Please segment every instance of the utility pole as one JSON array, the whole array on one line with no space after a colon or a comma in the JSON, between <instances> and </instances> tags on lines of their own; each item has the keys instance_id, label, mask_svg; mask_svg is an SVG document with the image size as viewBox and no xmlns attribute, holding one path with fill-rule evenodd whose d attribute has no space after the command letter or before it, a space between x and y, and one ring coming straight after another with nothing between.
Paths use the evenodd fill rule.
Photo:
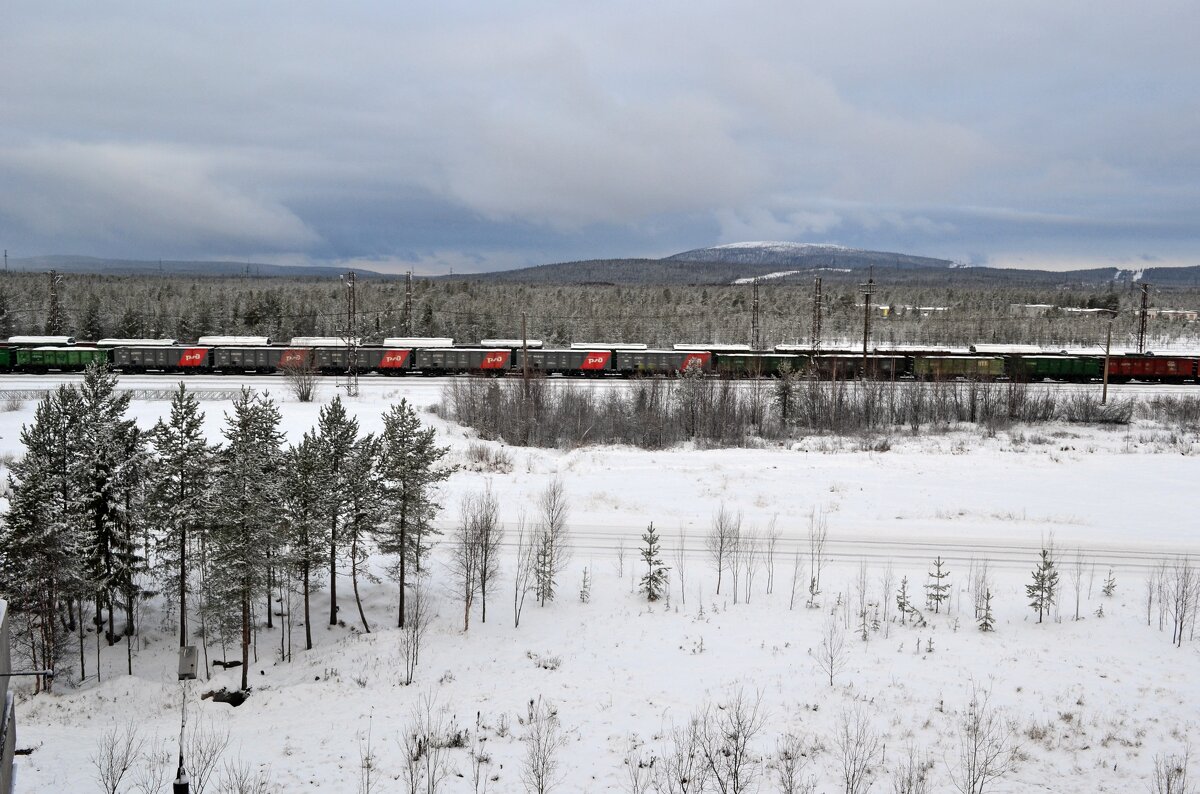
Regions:
<instances>
[{"instance_id":1,"label":"utility pole","mask_svg":"<svg viewBox=\"0 0 1200 794\"><path fill-rule=\"evenodd\" d=\"M407 336L412 337L413 333L412 328L412 270L408 270L406 278L405 307L405 327Z\"/></svg>"},{"instance_id":2,"label":"utility pole","mask_svg":"<svg viewBox=\"0 0 1200 794\"><path fill-rule=\"evenodd\" d=\"M359 392L358 373L357 305L356 300L356 275L354 271L349 271L344 280L347 290L347 316L346 337L348 364L346 391L348 396L357 396Z\"/></svg>"},{"instance_id":3,"label":"utility pole","mask_svg":"<svg viewBox=\"0 0 1200 794\"><path fill-rule=\"evenodd\" d=\"M1113 322L1117 314L1116 310L1108 310L1109 317L1107 330L1103 376L1102 398L1101 403L1106 405L1109 379L1112 332Z\"/></svg>"},{"instance_id":4,"label":"utility pole","mask_svg":"<svg viewBox=\"0 0 1200 794\"><path fill-rule=\"evenodd\" d=\"M49 279L49 300L46 327L46 334L51 335L60 335L63 330L63 324L59 300L58 287L62 280L62 276L58 274L54 269L48 273Z\"/></svg>"},{"instance_id":5,"label":"utility pole","mask_svg":"<svg viewBox=\"0 0 1200 794\"><path fill-rule=\"evenodd\" d=\"M526 400L529 396L529 370L528 349L527 326L527 312L522 312L521 324L522 340L522 364L523 394Z\"/></svg>"},{"instance_id":6,"label":"utility pole","mask_svg":"<svg viewBox=\"0 0 1200 794\"><path fill-rule=\"evenodd\" d=\"M6 274L8 271L8 266L7 249L4 249L3 255L4 261L4 267Z\"/></svg>"},{"instance_id":7,"label":"utility pole","mask_svg":"<svg viewBox=\"0 0 1200 794\"><path fill-rule=\"evenodd\" d=\"M1143 283L1141 286L1141 299L1137 351L1139 355L1145 354L1147 332L1149 301L1149 289L1150 285Z\"/></svg>"},{"instance_id":8,"label":"utility pole","mask_svg":"<svg viewBox=\"0 0 1200 794\"><path fill-rule=\"evenodd\" d=\"M875 284L873 278L873 266L869 272L869 278L867 283L859 285L860 292L863 296L864 302L864 319L862 353L862 370L861 377L866 380L868 373L868 351L870 328L870 320L872 304L872 299L875 289Z\"/></svg>"},{"instance_id":9,"label":"utility pole","mask_svg":"<svg viewBox=\"0 0 1200 794\"><path fill-rule=\"evenodd\" d=\"M758 351L761 347L760 320L760 300L759 281L758 277L754 277L752 283L752 316L751 320L752 326L751 333L753 350Z\"/></svg>"},{"instance_id":10,"label":"utility pole","mask_svg":"<svg viewBox=\"0 0 1200 794\"><path fill-rule=\"evenodd\" d=\"M812 351L814 355L819 351L821 343L822 329L823 300L822 293L822 281L820 277L816 277L814 281L814 291L811 334L810 339Z\"/></svg>"}]
</instances>

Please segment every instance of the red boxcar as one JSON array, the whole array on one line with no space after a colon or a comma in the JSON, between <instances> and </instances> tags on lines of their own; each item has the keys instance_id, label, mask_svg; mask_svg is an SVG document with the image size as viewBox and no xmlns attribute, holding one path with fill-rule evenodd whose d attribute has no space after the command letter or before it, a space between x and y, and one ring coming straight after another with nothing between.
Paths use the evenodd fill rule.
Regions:
<instances>
[{"instance_id":1,"label":"red boxcar","mask_svg":"<svg viewBox=\"0 0 1200 794\"><path fill-rule=\"evenodd\" d=\"M1115 382L1135 380L1166 382L1178 382L1193 381L1197 379L1200 358L1153 356L1112 356L1109 365L1109 380Z\"/></svg>"}]
</instances>

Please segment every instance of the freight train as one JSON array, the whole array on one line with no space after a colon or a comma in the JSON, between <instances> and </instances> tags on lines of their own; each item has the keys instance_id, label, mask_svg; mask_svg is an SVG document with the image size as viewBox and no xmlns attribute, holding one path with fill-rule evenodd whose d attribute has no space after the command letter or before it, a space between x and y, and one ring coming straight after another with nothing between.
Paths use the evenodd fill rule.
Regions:
<instances>
[{"instance_id":1,"label":"freight train","mask_svg":"<svg viewBox=\"0 0 1200 794\"><path fill-rule=\"evenodd\" d=\"M1092 382L1104 377L1104 355L1093 352L1044 351L1030 346L974 346L964 349L940 348L874 349L866 355L846 349L814 349L781 345L769 351L756 351L742 345L677 345L670 349L650 349L646 345L619 343L576 343L564 348L548 348L536 340L482 340L478 345L456 345L451 338L389 338L378 344L351 345L339 338L294 338L287 344L275 344L267 337L202 337L194 345L168 340L107 339L85 344L70 337L13 337L0 344L0 372L37 373L80 371L92 362L103 362L119 372L183 374L268 374L297 371L336 375L355 369L361 374L398 375L511 375L524 373L574 377L671 376L693 368L704 374L734 378L777 377L789 372L827 380L876 379ZM1200 355L1169 356L1120 354L1110 356L1109 381L1200 383Z\"/></svg>"}]
</instances>

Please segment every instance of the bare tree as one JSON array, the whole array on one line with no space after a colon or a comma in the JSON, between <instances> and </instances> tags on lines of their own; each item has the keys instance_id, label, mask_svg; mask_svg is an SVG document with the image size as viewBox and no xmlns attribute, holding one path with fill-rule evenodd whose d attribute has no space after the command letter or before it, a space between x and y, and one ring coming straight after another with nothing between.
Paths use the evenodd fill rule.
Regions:
<instances>
[{"instance_id":1,"label":"bare tree","mask_svg":"<svg viewBox=\"0 0 1200 794\"><path fill-rule=\"evenodd\" d=\"M789 601L789 610L793 610L795 606L798 585L801 578L802 564L802 558L800 549L796 549L793 554L793 559L790 594Z\"/></svg>"},{"instance_id":2,"label":"bare tree","mask_svg":"<svg viewBox=\"0 0 1200 794\"><path fill-rule=\"evenodd\" d=\"M96 771L96 780L105 794L117 794L126 775L141 756L145 741L135 721L131 720L121 725L112 727L102 733L95 752L91 757L91 761Z\"/></svg>"},{"instance_id":3,"label":"bare tree","mask_svg":"<svg viewBox=\"0 0 1200 794\"><path fill-rule=\"evenodd\" d=\"M705 789L708 776L708 768L702 751L704 734L700 716L693 716L685 725L672 727L668 744L663 747L662 753L655 768L655 786L663 794L701 794Z\"/></svg>"},{"instance_id":4,"label":"bare tree","mask_svg":"<svg viewBox=\"0 0 1200 794\"><path fill-rule=\"evenodd\" d=\"M828 521L826 511L814 509L810 514L808 536L810 564L809 598L806 605L810 608L816 607L816 597L821 591L821 575L824 565L824 551L828 533Z\"/></svg>"},{"instance_id":5,"label":"bare tree","mask_svg":"<svg viewBox=\"0 0 1200 794\"><path fill-rule=\"evenodd\" d=\"M880 580L882 597L881 595L880 603L882 610L882 620L885 640L890 636L890 626L891 594L895 581L895 577L893 567L889 560L884 570L884 573Z\"/></svg>"},{"instance_id":6,"label":"bare tree","mask_svg":"<svg viewBox=\"0 0 1200 794\"><path fill-rule=\"evenodd\" d=\"M756 783L762 771L762 758L753 750L752 743L766 721L766 714L761 705L762 697L759 691L751 698L740 688L729 700L714 711L710 706L705 708L700 719L701 731L701 751L711 779L719 794L736 794L756 790Z\"/></svg>"},{"instance_id":7,"label":"bare tree","mask_svg":"<svg viewBox=\"0 0 1200 794\"><path fill-rule=\"evenodd\" d=\"M1068 572L1074 593L1075 607L1074 618L1075 622L1080 620L1080 615L1081 599L1084 576L1086 568L1085 561L1083 557L1081 549L1077 548L1070 568Z\"/></svg>"},{"instance_id":8,"label":"bare tree","mask_svg":"<svg viewBox=\"0 0 1200 794\"><path fill-rule=\"evenodd\" d=\"M773 594L774 588L776 551L781 534L777 526L777 516L773 515L768 525L765 536L765 563L767 575L766 590L767 594Z\"/></svg>"},{"instance_id":9,"label":"bare tree","mask_svg":"<svg viewBox=\"0 0 1200 794\"><path fill-rule=\"evenodd\" d=\"M421 589L414 587L410 598L406 600L406 611L404 628L400 630L399 648L404 671L401 683L406 686L411 685L420 659L420 653L424 638L433 618L432 611Z\"/></svg>"},{"instance_id":10,"label":"bare tree","mask_svg":"<svg viewBox=\"0 0 1200 794\"><path fill-rule=\"evenodd\" d=\"M815 654L815 658L819 668L828 678L831 688L834 683L834 677L843 670L847 662L847 652L844 635L835 617L831 616L827 621L822 634L821 644Z\"/></svg>"},{"instance_id":11,"label":"bare tree","mask_svg":"<svg viewBox=\"0 0 1200 794\"><path fill-rule=\"evenodd\" d=\"M525 738L526 752L521 771L522 780L527 790L536 794L546 794L559 784L561 775L559 754L565 743L565 738L554 707L539 697L536 701L531 700L528 705L527 732Z\"/></svg>"},{"instance_id":12,"label":"bare tree","mask_svg":"<svg viewBox=\"0 0 1200 794\"><path fill-rule=\"evenodd\" d=\"M686 551L686 535L682 524L679 528L678 539L678 544L675 549L673 559L677 576L680 586L682 605L686 607L686 572L687 568Z\"/></svg>"},{"instance_id":13,"label":"bare tree","mask_svg":"<svg viewBox=\"0 0 1200 794\"><path fill-rule=\"evenodd\" d=\"M481 622L486 623L488 595L496 591L498 586L500 551L504 538L504 529L499 520L499 503L491 488L489 483L480 499L479 521L477 532L478 563L477 567L481 608Z\"/></svg>"},{"instance_id":14,"label":"bare tree","mask_svg":"<svg viewBox=\"0 0 1200 794\"><path fill-rule=\"evenodd\" d=\"M516 565L514 577L513 606L514 627L519 627L520 619L527 594L535 588L536 543L534 537L527 533L525 517L523 513L519 517L517 523L516 554Z\"/></svg>"},{"instance_id":15,"label":"bare tree","mask_svg":"<svg viewBox=\"0 0 1200 794\"><path fill-rule=\"evenodd\" d=\"M450 567L453 582L452 589L463 606L463 632L468 631L472 606L479 590L480 524L485 521L485 497L479 493L468 493L462 497L459 521L452 540Z\"/></svg>"},{"instance_id":16,"label":"bare tree","mask_svg":"<svg viewBox=\"0 0 1200 794\"><path fill-rule=\"evenodd\" d=\"M1188 779L1190 756L1190 748L1185 747L1182 755L1171 754L1163 756L1155 755L1153 775L1150 788L1151 794L1196 794L1197 789L1189 784Z\"/></svg>"},{"instance_id":17,"label":"bare tree","mask_svg":"<svg viewBox=\"0 0 1200 794\"><path fill-rule=\"evenodd\" d=\"M868 631L869 627L868 620L869 573L866 560L862 558L855 581L855 588L857 605L856 616L858 618L860 639L865 643L869 638Z\"/></svg>"},{"instance_id":18,"label":"bare tree","mask_svg":"<svg viewBox=\"0 0 1200 794\"><path fill-rule=\"evenodd\" d=\"M730 567L733 550L736 543L736 538L740 535L741 515L731 513L723 502L714 516L708 533L705 538L706 548L715 567L718 576L716 592L719 596L723 572Z\"/></svg>"},{"instance_id":19,"label":"bare tree","mask_svg":"<svg viewBox=\"0 0 1200 794\"><path fill-rule=\"evenodd\" d=\"M840 772L845 794L861 794L870 788L870 782L875 773L875 767L881 756L881 738L871 727L868 717L860 705L856 704L854 708L841 712L834 739L834 746L841 765Z\"/></svg>"},{"instance_id":20,"label":"bare tree","mask_svg":"<svg viewBox=\"0 0 1200 794\"><path fill-rule=\"evenodd\" d=\"M630 794L646 794L650 789L653 779L653 768L654 758L645 759L637 745L631 746L624 759L624 763L627 779L627 789Z\"/></svg>"},{"instance_id":21,"label":"bare tree","mask_svg":"<svg viewBox=\"0 0 1200 794\"><path fill-rule=\"evenodd\" d=\"M570 558L569 534L567 523L569 508L562 482L556 478L550 482L539 498L540 519L537 534L535 554L535 580L538 599L541 607L554 598L558 577L565 568Z\"/></svg>"},{"instance_id":22,"label":"bare tree","mask_svg":"<svg viewBox=\"0 0 1200 794\"><path fill-rule=\"evenodd\" d=\"M762 562L762 550L763 538L757 530L752 528L739 542L738 547L743 572L745 599L748 604L752 598L754 578Z\"/></svg>"},{"instance_id":23,"label":"bare tree","mask_svg":"<svg viewBox=\"0 0 1200 794\"><path fill-rule=\"evenodd\" d=\"M984 794L988 786L1009 772L1016 766L1018 755L1015 731L1011 722L990 703L990 693L972 682L969 703L959 725L958 768L951 772L952 783L963 794Z\"/></svg>"},{"instance_id":24,"label":"bare tree","mask_svg":"<svg viewBox=\"0 0 1200 794\"><path fill-rule=\"evenodd\" d=\"M1172 620L1172 642L1178 647L1182 646L1185 631L1195 623L1196 604L1200 599L1200 578L1187 556L1178 559L1165 578L1165 601L1169 615Z\"/></svg>"}]
</instances>

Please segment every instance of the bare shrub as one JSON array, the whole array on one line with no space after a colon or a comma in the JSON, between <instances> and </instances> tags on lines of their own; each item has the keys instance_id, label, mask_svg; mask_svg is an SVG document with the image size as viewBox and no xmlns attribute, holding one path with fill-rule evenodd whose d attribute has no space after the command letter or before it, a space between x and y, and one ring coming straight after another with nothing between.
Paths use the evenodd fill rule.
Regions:
<instances>
[{"instance_id":1,"label":"bare shrub","mask_svg":"<svg viewBox=\"0 0 1200 794\"><path fill-rule=\"evenodd\" d=\"M313 401L316 394L319 375L311 354L306 354L295 360L281 366L287 387L297 401L305 403Z\"/></svg>"},{"instance_id":2,"label":"bare shrub","mask_svg":"<svg viewBox=\"0 0 1200 794\"><path fill-rule=\"evenodd\" d=\"M187 771L190 776L193 794L204 794L207 786L212 783L220 761L230 741L228 727L217 728L209 721L199 723L186 735L184 757Z\"/></svg>"},{"instance_id":3,"label":"bare shrub","mask_svg":"<svg viewBox=\"0 0 1200 794\"><path fill-rule=\"evenodd\" d=\"M809 761L809 750L802 738L792 733L788 733L778 741L772 764L776 789L780 794L811 794L815 792L816 784L814 780L803 776Z\"/></svg>"},{"instance_id":4,"label":"bare shrub","mask_svg":"<svg viewBox=\"0 0 1200 794\"><path fill-rule=\"evenodd\" d=\"M0 412L15 412L20 410L23 408L24 404L17 396L8 396L0 406Z\"/></svg>"},{"instance_id":5,"label":"bare shrub","mask_svg":"<svg viewBox=\"0 0 1200 794\"><path fill-rule=\"evenodd\" d=\"M970 700L959 724L958 769L951 772L951 780L961 794L984 794L988 786L1015 768L1018 758L1016 732L1012 723L990 703L990 693L972 682Z\"/></svg>"},{"instance_id":6,"label":"bare shrub","mask_svg":"<svg viewBox=\"0 0 1200 794\"><path fill-rule=\"evenodd\" d=\"M116 794L121 787L122 780L141 756L144 740L136 723L131 721L122 725L113 727L102 733L95 752L91 757L91 761L96 771L96 780L105 794Z\"/></svg>"},{"instance_id":7,"label":"bare shrub","mask_svg":"<svg viewBox=\"0 0 1200 794\"><path fill-rule=\"evenodd\" d=\"M668 742L664 746L655 768L655 785L662 794L699 794L705 790L708 776L708 769L703 752L704 733L700 716L693 716L685 725L672 727Z\"/></svg>"},{"instance_id":8,"label":"bare shrub","mask_svg":"<svg viewBox=\"0 0 1200 794\"><path fill-rule=\"evenodd\" d=\"M839 719L834 739L834 745L840 764L840 774L845 794L862 794L868 790L881 756L881 740L879 735L872 729L868 717L859 704L852 709L843 711Z\"/></svg>"},{"instance_id":9,"label":"bare shrub","mask_svg":"<svg viewBox=\"0 0 1200 794\"><path fill-rule=\"evenodd\" d=\"M554 707L539 697L536 701L531 700L528 705L525 741L526 751L521 770L521 777L526 789L534 794L546 794L561 782L560 752L566 741Z\"/></svg>"},{"instance_id":10,"label":"bare shrub","mask_svg":"<svg viewBox=\"0 0 1200 794\"><path fill-rule=\"evenodd\" d=\"M478 442L473 442L468 445L465 455L468 463L466 468L477 472L506 474L512 472L514 465L511 455L501 448Z\"/></svg>"},{"instance_id":11,"label":"bare shrub","mask_svg":"<svg viewBox=\"0 0 1200 794\"><path fill-rule=\"evenodd\" d=\"M892 788L893 794L927 794L930 790L930 783L929 778L933 765L927 754L917 749L911 742L907 747L906 752L892 770Z\"/></svg>"},{"instance_id":12,"label":"bare shrub","mask_svg":"<svg viewBox=\"0 0 1200 794\"><path fill-rule=\"evenodd\" d=\"M222 794L270 794L274 789L274 783L269 769L253 769L249 763L239 759L235 761L227 761L223 767L219 789Z\"/></svg>"},{"instance_id":13,"label":"bare shrub","mask_svg":"<svg viewBox=\"0 0 1200 794\"><path fill-rule=\"evenodd\" d=\"M734 514L722 503L713 518L708 532L705 537L705 545L718 575L716 593L720 594L723 572L728 569L736 570L735 548L741 529L741 514Z\"/></svg>"},{"instance_id":14,"label":"bare shrub","mask_svg":"<svg viewBox=\"0 0 1200 794\"><path fill-rule=\"evenodd\" d=\"M438 705L436 695L431 693L424 693L418 697L410 712L409 719L399 740L403 763L402 776L408 794L418 794L421 790L428 794L435 794L450 773L448 750L451 743L452 725L447 717L445 709Z\"/></svg>"},{"instance_id":15,"label":"bare shrub","mask_svg":"<svg viewBox=\"0 0 1200 794\"><path fill-rule=\"evenodd\" d=\"M1171 754L1164 756L1155 755L1150 790L1153 794L1196 794L1197 789L1188 783L1188 771L1190 759L1190 748L1185 748L1182 755Z\"/></svg>"},{"instance_id":16,"label":"bare shrub","mask_svg":"<svg viewBox=\"0 0 1200 794\"><path fill-rule=\"evenodd\" d=\"M711 779L719 794L736 794L756 790L756 782L762 773L762 758L753 750L752 743L765 724L766 714L762 707L762 695L756 692L752 698L740 689L726 702L714 709L710 706L704 709L700 718L701 734L701 751Z\"/></svg>"}]
</instances>

